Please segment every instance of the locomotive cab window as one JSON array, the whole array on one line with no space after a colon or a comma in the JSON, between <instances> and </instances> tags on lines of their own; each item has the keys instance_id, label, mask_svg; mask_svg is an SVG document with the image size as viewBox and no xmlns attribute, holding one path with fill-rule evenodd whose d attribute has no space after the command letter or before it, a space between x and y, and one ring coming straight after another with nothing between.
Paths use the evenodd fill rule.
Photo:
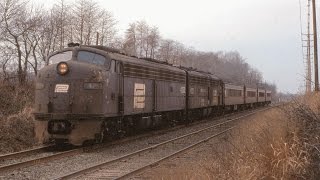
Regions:
<instances>
[{"instance_id":1,"label":"locomotive cab window","mask_svg":"<svg viewBox=\"0 0 320 180\"><path fill-rule=\"evenodd\" d=\"M110 60L107 60L106 57L103 56L99 54L87 51L79 51L77 56L77 60L81 62L83 62L97 65L104 66L108 69L110 68L110 64L111 64Z\"/></svg>"},{"instance_id":2,"label":"locomotive cab window","mask_svg":"<svg viewBox=\"0 0 320 180\"><path fill-rule=\"evenodd\" d=\"M68 50L70 51L66 51L55 54L49 58L48 62L49 66L51 64L56 64L62 61L68 61L72 59L72 51Z\"/></svg>"}]
</instances>

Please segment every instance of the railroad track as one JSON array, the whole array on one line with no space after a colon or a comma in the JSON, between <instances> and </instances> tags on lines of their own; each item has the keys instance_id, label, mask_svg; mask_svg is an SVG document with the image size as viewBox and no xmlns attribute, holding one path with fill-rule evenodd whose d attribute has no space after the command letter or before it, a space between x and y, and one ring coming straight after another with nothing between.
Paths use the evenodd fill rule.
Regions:
<instances>
[{"instance_id":1,"label":"railroad track","mask_svg":"<svg viewBox=\"0 0 320 180\"><path fill-rule=\"evenodd\" d=\"M82 152L82 148L71 149L64 151L58 152L60 151L50 151L48 150L56 148L53 146L44 146L42 147L36 148L24 151L8 154L1 156L0 157L0 174L11 170L21 168L46 162L61 158L68 156L73 155L77 153Z\"/></svg>"},{"instance_id":2,"label":"railroad track","mask_svg":"<svg viewBox=\"0 0 320 180\"><path fill-rule=\"evenodd\" d=\"M17 157L27 156L31 154L38 153L44 151L52 146L50 146L50 145L48 146L42 146L26 150L18 152L11 153L2 155L0 157L0 162L6 161L6 160L10 159L19 158Z\"/></svg>"},{"instance_id":3,"label":"railroad track","mask_svg":"<svg viewBox=\"0 0 320 180\"><path fill-rule=\"evenodd\" d=\"M138 150L134 152L123 155L120 157L115 157L112 159L81 170L77 171L71 173L57 178L58 179L70 179L74 178L81 179L119 179L126 178L134 174L144 170L157 164L167 159L177 155L183 153L188 150L206 142L212 139L228 132L236 127L231 123L265 110L269 109L271 108L265 108L267 109L258 110L254 112L231 119L231 118L224 122L220 123L195 131L172 139L157 143L151 146ZM223 128L225 130L220 130L219 129ZM215 130L219 130L217 133Z\"/></svg>"},{"instance_id":4,"label":"railroad track","mask_svg":"<svg viewBox=\"0 0 320 180\"><path fill-rule=\"evenodd\" d=\"M43 146L23 151L2 155L0 157L0 175L3 173L8 171L26 167L48 162L62 158L82 153L87 152L93 151L98 149L101 150L110 146L128 142L131 141L149 137L151 136L158 135L172 131L182 127L182 125L165 130L160 130L146 134L138 135L103 144L99 144L91 146L74 148L69 150L58 152L52 152L56 148L53 145Z\"/></svg>"},{"instance_id":5,"label":"railroad track","mask_svg":"<svg viewBox=\"0 0 320 180\"><path fill-rule=\"evenodd\" d=\"M154 132L150 132L152 133L138 135L115 141L109 143L101 144L85 147L80 147L60 152L51 152L48 150L56 148L53 145L43 146L23 151L2 155L0 157L0 175L5 172L12 170L26 167L34 165L39 165L40 163L44 163L55 160L65 157L75 155L80 153L93 151L98 149L101 150L110 146L123 143L148 137L161 134L178 129L181 126L177 126L168 130L161 130Z\"/></svg>"},{"instance_id":6,"label":"railroad track","mask_svg":"<svg viewBox=\"0 0 320 180\"><path fill-rule=\"evenodd\" d=\"M97 144L92 146L82 147L73 148L68 150L62 151L61 152L49 151L51 149L55 149L56 147L52 145L48 146L44 146L28 150L12 153L0 156L0 174L8 171L26 167L35 165L39 165L40 163L44 163L63 158L63 157L67 157L79 154L84 152L88 152L93 151L98 149L101 150L110 146L128 142L131 141L136 140L157 134L165 133L165 131L159 131L155 133L144 134L115 141L103 144ZM170 130L173 131L173 129Z\"/></svg>"}]
</instances>

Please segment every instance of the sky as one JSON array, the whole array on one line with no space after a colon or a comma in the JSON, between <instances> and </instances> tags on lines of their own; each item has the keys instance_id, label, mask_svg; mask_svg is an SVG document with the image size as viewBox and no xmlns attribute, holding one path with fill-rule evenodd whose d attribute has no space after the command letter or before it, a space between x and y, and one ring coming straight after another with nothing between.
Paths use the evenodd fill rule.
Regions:
<instances>
[{"instance_id":1,"label":"sky","mask_svg":"<svg viewBox=\"0 0 320 180\"><path fill-rule=\"evenodd\" d=\"M288 92L295 93L304 90L305 65L303 63L301 37L299 0L196 0L129 0L95 0L101 7L113 13L114 17L118 22L118 28L120 35L128 28L128 24L140 20L144 20L150 25L158 27L162 37L179 41L189 47L191 46L200 51L238 51L249 64L263 73L264 79L268 82L275 83L281 92ZM34 2L41 3L46 2L45 6L49 7L56 2L52 1L33 0ZM75 0L65 0L68 4Z\"/></svg>"}]
</instances>

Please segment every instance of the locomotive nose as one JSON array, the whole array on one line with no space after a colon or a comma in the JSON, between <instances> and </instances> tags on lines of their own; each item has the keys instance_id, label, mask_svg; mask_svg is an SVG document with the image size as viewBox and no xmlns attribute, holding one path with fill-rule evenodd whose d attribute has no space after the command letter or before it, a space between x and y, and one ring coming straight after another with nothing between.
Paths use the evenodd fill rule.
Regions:
<instances>
[{"instance_id":1,"label":"locomotive nose","mask_svg":"<svg viewBox=\"0 0 320 180\"><path fill-rule=\"evenodd\" d=\"M102 106L103 97L105 80L108 76L107 71L103 71L103 68L98 67L90 64L75 62L77 61L61 62L48 66L47 66L40 71L37 77L37 83L35 111L39 113L47 113L80 114L99 114L103 113ZM40 98L42 97L49 97L47 98Z\"/></svg>"}]
</instances>

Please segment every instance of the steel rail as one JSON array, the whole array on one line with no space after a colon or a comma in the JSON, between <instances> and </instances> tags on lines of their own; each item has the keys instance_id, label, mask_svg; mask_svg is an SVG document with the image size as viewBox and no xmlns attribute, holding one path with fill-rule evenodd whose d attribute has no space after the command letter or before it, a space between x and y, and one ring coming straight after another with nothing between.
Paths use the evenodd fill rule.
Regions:
<instances>
[{"instance_id":1,"label":"steel rail","mask_svg":"<svg viewBox=\"0 0 320 180\"><path fill-rule=\"evenodd\" d=\"M36 153L41 151L45 151L43 150L53 147L52 145L47 145L49 146L42 146L30 149L29 149L22 151L10 153L2 155L0 155L0 161L5 161L7 159L11 159L21 156L26 156L30 154Z\"/></svg>"},{"instance_id":2,"label":"steel rail","mask_svg":"<svg viewBox=\"0 0 320 180\"><path fill-rule=\"evenodd\" d=\"M46 162L61 158L69 156L74 155L83 151L82 147L77 149L74 149L62 152L57 153L52 155L50 155L43 157L30 160L25 161L12 164L1 166L0 167L0 173L2 173L11 170L25 167L35 165Z\"/></svg>"}]
</instances>

